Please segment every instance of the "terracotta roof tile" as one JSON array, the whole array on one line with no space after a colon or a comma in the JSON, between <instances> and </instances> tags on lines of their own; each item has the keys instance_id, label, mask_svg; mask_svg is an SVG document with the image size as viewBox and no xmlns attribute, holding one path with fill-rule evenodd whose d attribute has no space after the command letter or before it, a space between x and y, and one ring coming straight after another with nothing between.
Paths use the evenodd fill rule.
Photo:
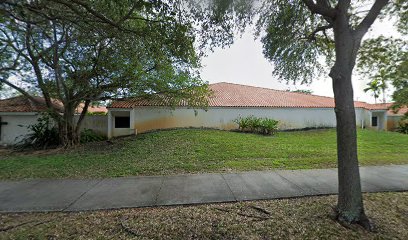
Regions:
<instances>
[{"instance_id":1,"label":"terracotta roof tile","mask_svg":"<svg viewBox=\"0 0 408 240\"><path fill-rule=\"evenodd\" d=\"M34 97L35 101L30 100L24 96L19 96L11 98L8 99L0 100L0 112L43 112L47 111L45 100L43 97ZM92 106L92 105L88 107L88 112L94 113L95 112L102 112L107 113L107 108L103 106ZM54 99L54 106L62 112L63 108L62 104L58 101ZM83 108L83 102L76 108L76 113L81 113Z\"/></svg>"},{"instance_id":2,"label":"terracotta roof tile","mask_svg":"<svg viewBox=\"0 0 408 240\"><path fill-rule=\"evenodd\" d=\"M330 97L319 96L301 93L291 92L258 87L223 82L219 83L211 84L209 86L213 92L213 96L209 100L209 107L258 107L281 108L334 108L334 99ZM113 102L109 108L132 108L138 106L164 106L166 101L152 101L145 99L128 99L126 100ZM373 109L388 109L384 106L379 106L362 102L356 101L355 106L360 108ZM179 106L187 106L187 102L181 102Z\"/></svg>"},{"instance_id":3,"label":"terracotta roof tile","mask_svg":"<svg viewBox=\"0 0 408 240\"><path fill-rule=\"evenodd\" d=\"M107 113L108 111L106 107L104 106L89 105L88 108L87 112L90 113ZM76 113L81 113L83 111L84 103L80 103L78 107L75 110Z\"/></svg>"},{"instance_id":4,"label":"terracotta roof tile","mask_svg":"<svg viewBox=\"0 0 408 240\"><path fill-rule=\"evenodd\" d=\"M0 100L0 112L42 112L47 111L46 103L45 102L44 98L40 97L33 97L34 101L24 96L19 96L11 98L8 99ZM59 104L56 100L53 105L57 107L57 108L61 110L62 109L61 104Z\"/></svg>"}]
</instances>

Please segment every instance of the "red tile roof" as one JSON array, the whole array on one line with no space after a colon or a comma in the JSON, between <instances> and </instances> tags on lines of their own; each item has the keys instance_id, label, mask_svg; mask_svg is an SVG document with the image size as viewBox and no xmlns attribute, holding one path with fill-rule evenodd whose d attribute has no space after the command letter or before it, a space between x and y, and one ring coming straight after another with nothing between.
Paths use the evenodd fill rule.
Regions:
<instances>
[{"instance_id":1,"label":"red tile roof","mask_svg":"<svg viewBox=\"0 0 408 240\"><path fill-rule=\"evenodd\" d=\"M107 113L108 111L106 107L105 106L89 105L88 108L87 112L90 113ZM81 113L83 111L84 103L80 103L78 107L76 108L75 112L77 113Z\"/></svg>"},{"instance_id":2,"label":"red tile roof","mask_svg":"<svg viewBox=\"0 0 408 240\"><path fill-rule=\"evenodd\" d=\"M13 97L8 99L0 100L0 112L42 112L47 111L47 107L45 101L45 99L41 97L33 97L34 101L24 96L16 96L18 97ZM62 108L61 104L56 101L52 104L58 109L61 110Z\"/></svg>"},{"instance_id":3,"label":"red tile roof","mask_svg":"<svg viewBox=\"0 0 408 240\"><path fill-rule=\"evenodd\" d=\"M330 97L319 96L301 93L291 92L258 87L236 84L222 82L220 83L210 84L209 87L213 91L213 95L209 100L209 107L258 107L281 108L334 108L334 99ZM108 108L131 108L139 106L164 106L166 101L154 101L146 99L136 99L138 98L112 102L114 103ZM373 109L388 109L384 106L379 106L362 102L356 101L355 106L360 108ZM179 106L187 106L188 104L184 101L179 104Z\"/></svg>"},{"instance_id":4,"label":"red tile roof","mask_svg":"<svg viewBox=\"0 0 408 240\"><path fill-rule=\"evenodd\" d=\"M0 100L0 112L43 112L47 111L47 108L44 97L33 97L35 101L32 100L24 96L19 96L11 98L8 99ZM107 108L103 106L92 106L92 105L88 107L88 112L102 112L107 113ZM61 112L63 111L62 103L56 100L53 101L54 106ZM81 113L83 108L83 102L76 108L76 113Z\"/></svg>"},{"instance_id":5,"label":"red tile roof","mask_svg":"<svg viewBox=\"0 0 408 240\"><path fill-rule=\"evenodd\" d=\"M393 103L381 103L383 104L379 104L377 105L381 105L387 108L388 109L387 114L389 116L401 116L408 113L408 106L404 106L397 110L394 110L390 107L392 107Z\"/></svg>"}]
</instances>

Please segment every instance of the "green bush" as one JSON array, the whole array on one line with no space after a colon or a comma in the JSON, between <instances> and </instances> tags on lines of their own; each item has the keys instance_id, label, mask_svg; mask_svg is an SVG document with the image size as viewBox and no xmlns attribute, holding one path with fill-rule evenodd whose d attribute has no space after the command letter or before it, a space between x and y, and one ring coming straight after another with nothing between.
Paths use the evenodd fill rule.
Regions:
<instances>
[{"instance_id":1,"label":"green bush","mask_svg":"<svg viewBox=\"0 0 408 240\"><path fill-rule=\"evenodd\" d=\"M107 139L106 136L103 135L94 131L91 129L85 129L81 132L80 137L80 142L83 143L99 141L102 141Z\"/></svg>"},{"instance_id":2,"label":"green bush","mask_svg":"<svg viewBox=\"0 0 408 240\"><path fill-rule=\"evenodd\" d=\"M44 149L53 147L57 147L59 143L59 135L58 130L55 126L48 114L44 114L39 117L36 124L31 125L27 126L29 132L16 146L16 148L21 149L31 148L36 149Z\"/></svg>"},{"instance_id":3,"label":"green bush","mask_svg":"<svg viewBox=\"0 0 408 240\"><path fill-rule=\"evenodd\" d=\"M401 133L408 134L408 116L404 116L399 122L399 127L398 125L397 131Z\"/></svg>"},{"instance_id":4,"label":"green bush","mask_svg":"<svg viewBox=\"0 0 408 240\"><path fill-rule=\"evenodd\" d=\"M260 118L250 115L252 116L244 117L240 117L232 121L239 125L238 126L239 130L243 132L249 132L262 134L267 135L271 135L275 134L278 128L278 125L279 121L273 119L267 118Z\"/></svg>"}]
</instances>

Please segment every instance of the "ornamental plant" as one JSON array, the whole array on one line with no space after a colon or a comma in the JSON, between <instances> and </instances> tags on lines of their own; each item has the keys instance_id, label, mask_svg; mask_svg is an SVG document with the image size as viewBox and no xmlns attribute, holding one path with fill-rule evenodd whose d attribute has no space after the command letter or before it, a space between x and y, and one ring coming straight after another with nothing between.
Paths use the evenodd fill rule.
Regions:
<instances>
[{"instance_id":1,"label":"ornamental plant","mask_svg":"<svg viewBox=\"0 0 408 240\"><path fill-rule=\"evenodd\" d=\"M269 118L259 118L252 115L245 117L239 117L232 121L237 124L238 124L238 129L242 132L248 132L261 134L266 135L274 135L278 129L278 125L279 121Z\"/></svg>"}]
</instances>

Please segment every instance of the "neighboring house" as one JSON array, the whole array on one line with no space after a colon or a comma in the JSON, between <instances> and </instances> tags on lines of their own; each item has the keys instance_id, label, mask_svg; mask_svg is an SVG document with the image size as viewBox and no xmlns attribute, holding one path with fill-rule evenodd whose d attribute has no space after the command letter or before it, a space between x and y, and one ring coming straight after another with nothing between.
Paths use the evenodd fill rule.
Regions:
<instances>
[{"instance_id":1,"label":"neighboring house","mask_svg":"<svg viewBox=\"0 0 408 240\"><path fill-rule=\"evenodd\" d=\"M26 135L28 130L26 126L36 123L39 117L39 113L48 111L44 99L40 97L34 97L35 101L34 101L23 96L18 96L0 101L0 145L10 145L20 141L24 135ZM56 105L56 107L60 107Z\"/></svg>"},{"instance_id":2,"label":"neighboring house","mask_svg":"<svg viewBox=\"0 0 408 240\"><path fill-rule=\"evenodd\" d=\"M213 92L213 96L209 100L208 110L197 109L196 114L184 101L173 109L168 107L162 102L152 101L141 99L131 99L113 102L108 109L108 138L145 132L150 130L183 127L202 127L229 130L239 127L233 122L234 119L251 115L272 118L280 121L280 129L295 129L325 127L335 127L334 98L257 87L221 82L223 83L210 84L210 88ZM356 122L359 127L372 128L383 130L387 128L387 107L383 105L365 103L356 101Z\"/></svg>"},{"instance_id":3,"label":"neighboring house","mask_svg":"<svg viewBox=\"0 0 408 240\"><path fill-rule=\"evenodd\" d=\"M27 126L35 124L41 113L43 113L47 111L45 100L41 97L34 97L34 101L23 96L0 100L0 145L12 145L22 140L22 139L28 132ZM90 128L100 132L106 135L107 129L107 116L87 116L81 128ZM95 107L91 106L88 110L90 112L107 112L106 107ZM61 104L56 101L55 100L54 105L61 113L63 109ZM76 112L82 111L81 104Z\"/></svg>"},{"instance_id":4,"label":"neighboring house","mask_svg":"<svg viewBox=\"0 0 408 240\"><path fill-rule=\"evenodd\" d=\"M399 122L402 118L404 115L408 113L408 106L406 106L401 108L396 111L389 109L387 113L387 130L393 131L399 126ZM384 104L387 108L391 107L392 104L388 103Z\"/></svg>"}]
</instances>

